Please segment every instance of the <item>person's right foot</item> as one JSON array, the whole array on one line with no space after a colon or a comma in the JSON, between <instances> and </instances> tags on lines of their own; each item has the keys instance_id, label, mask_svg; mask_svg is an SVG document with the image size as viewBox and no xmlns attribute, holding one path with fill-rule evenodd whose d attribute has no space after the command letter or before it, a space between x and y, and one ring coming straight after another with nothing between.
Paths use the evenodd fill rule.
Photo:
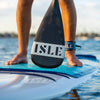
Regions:
<instances>
[{"instance_id":1,"label":"person's right foot","mask_svg":"<svg viewBox=\"0 0 100 100\"><path fill-rule=\"evenodd\" d=\"M22 63L28 63L27 58L27 56L25 55L19 54L18 53L15 57L5 63L5 65L12 65Z\"/></svg>"}]
</instances>

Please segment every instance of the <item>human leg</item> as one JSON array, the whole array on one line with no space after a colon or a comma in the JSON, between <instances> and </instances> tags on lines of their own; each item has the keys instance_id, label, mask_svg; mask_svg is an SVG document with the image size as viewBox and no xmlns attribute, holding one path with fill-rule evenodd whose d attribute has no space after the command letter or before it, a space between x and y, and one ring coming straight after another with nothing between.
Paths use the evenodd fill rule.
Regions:
<instances>
[{"instance_id":1,"label":"human leg","mask_svg":"<svg viewBox=\"0 0 100 100\"><path fill-rule=\"evenodd\" d=\"M19 41L18 42L19 46L19 50L17 55L12 59L10 61L6 62L6 65L9 65L19 63L27 63L27 49L29 37L29 35L31 24L31 9L33 1L34 0L18 0L17 10L17 14L16 18L17 22L18 35L18 39Z\"/></svg>"},{"instance_id":2,"label":"human leg","mask_svg":"<svg viewBox=\"0 0 100 100\"><path fill-rule=\"evenodd\" d=\"M76 27L76 25L77 21L76 23L77 19L76 12L73 0L59 0L60 8L61 6L62 16L63 25L64 29L65 41L70 41L75 42ZM73 51L67 51L65 52L69 65L75 66L73 65L82 66L82 64L77 58L75 55L75 50L71 50Z\"/></svg>"}]
</instances>

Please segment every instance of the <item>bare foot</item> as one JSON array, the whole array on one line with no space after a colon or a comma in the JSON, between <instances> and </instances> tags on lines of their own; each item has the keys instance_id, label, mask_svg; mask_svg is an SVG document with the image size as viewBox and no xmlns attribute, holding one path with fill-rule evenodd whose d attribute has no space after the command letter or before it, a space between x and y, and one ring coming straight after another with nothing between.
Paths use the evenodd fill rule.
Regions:
<instances>
[{"instance_id":1,"label":"bare foot","mask_svg":"<svg viewBox=\"0 0 100 100\"><path fill-rule=\"evenodd\" d=\"M83 65L82 62L81 63L75 55L75 51L66 51L65 53L67 58L68 64L72 66L82 66Z\"/></svg>"},{"instance_id":2,"label":"bare foot","mask_svg":"<svg viewBox=\"0 0 100 100\"><path fill-rule=\"evenodd\" d=\"M28 61L27 60L27 56L22 54L18 53L14 58L5 63L5 65L12 65L22 63L27 63Z\"/></svg>"}]
</instances>

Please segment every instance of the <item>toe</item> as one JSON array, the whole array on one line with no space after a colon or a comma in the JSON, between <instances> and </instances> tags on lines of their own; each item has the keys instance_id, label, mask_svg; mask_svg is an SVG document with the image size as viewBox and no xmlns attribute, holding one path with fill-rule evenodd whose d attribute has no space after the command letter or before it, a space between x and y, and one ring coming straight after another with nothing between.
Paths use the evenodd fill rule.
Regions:
<instances>
[{"instance_id":1,"label":"toe","mask_svg":"<svg viewBox=\"0 0 100 100\"><path fill-rule=\"evenodd\" d=\"M10 61L9 61L4 64L6 65L10 65Z\"/></svg>"},{"instance_id":2,"label":"toe","mask_svg":"<svg viewBox=\"0 0 100 100\"><path fill-rule=\"evenodd\" d=\"M69 63L70 66L76 66L77 64L75 62L71 61Z\"/></svg>"},{"instance_id":3,"label":"toe","mask_svg":"<svg viewBox=\"0 0 100 100\"><path fill-rule=\"evenodd\" d=\"M77 66L83 66L83 65L79 60L77 63Z\"/></svg>"}]
</instances>

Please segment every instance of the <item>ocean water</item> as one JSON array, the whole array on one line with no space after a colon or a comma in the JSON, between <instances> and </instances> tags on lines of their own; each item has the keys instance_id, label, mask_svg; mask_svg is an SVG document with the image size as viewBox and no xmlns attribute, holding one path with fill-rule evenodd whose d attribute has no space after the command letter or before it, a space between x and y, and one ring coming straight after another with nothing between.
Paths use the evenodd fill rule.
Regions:
<instances>
[{"instance_id":1,"label":"ocean water","mask_svg":"<svg viewBox=\"0 0 100 100\"><path fill-rule=\"evenodd\" d=\"M55 100L100 100L100 70L98 70L97 74L96 74L89 80L85 83L83 83L80 85L76 87L72 90L60 97L52 99ZM14 55L16 55L18 51L18 39L16 38L0 38L0 66L6 64L4 63L14 57ZM77 54L88 54L96 56L99 61L100 59L100 40L89 39L84 41L82 40L76 40L76 43L81 46L82 46L81 48L77 48L76 53ZM28 52L28 62L31 63L32 63L30 59L31 45L32 47L33 40L31 37L29 41ZM95 63L94 66L99 66L98 67L100 66L99 63L96 65Z\"/></svg>"}]
</instances>

